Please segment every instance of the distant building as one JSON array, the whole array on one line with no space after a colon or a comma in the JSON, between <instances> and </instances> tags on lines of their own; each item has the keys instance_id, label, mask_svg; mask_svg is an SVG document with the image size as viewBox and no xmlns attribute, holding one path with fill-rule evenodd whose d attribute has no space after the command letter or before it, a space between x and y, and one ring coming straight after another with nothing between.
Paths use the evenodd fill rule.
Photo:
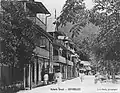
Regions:
<instances>
[{"instance_id":1,"label":"distant building","mask_svg":"<svg viewBox=\"0 0 120 93\"><path fill-rule=\"evenodd\" d=\"M87 75L91 72L91 68L93 66L91 65L90 61L80 61L80 64L83 64L85 71L86 75Z\"/></svg>"}]
</instances>

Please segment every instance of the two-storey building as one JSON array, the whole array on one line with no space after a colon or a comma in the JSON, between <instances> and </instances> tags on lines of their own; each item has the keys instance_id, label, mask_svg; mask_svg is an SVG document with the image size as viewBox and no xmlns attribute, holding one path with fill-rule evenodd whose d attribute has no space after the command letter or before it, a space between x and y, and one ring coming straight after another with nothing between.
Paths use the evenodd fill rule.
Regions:
<instances>
[{"instance_id":1,"label":"two-storey building","mask_svg":"<svg viewBox=\"0 0 120 93\"><path fill-rule=\"evenodd\" d=\"M33 0L17 0L19 1L15 0L16 1L12 0L10 1L12 2L17 2L21 4L24 8L24 12L25 11L27 15L26 18L31 21L33 22L34 26L34 32L36 33L35 36L37 38L33 38L32 40L35 46L36 46L34 50L33 51L33 59L31 63L32 64L26 64L25 68L24 66L24 71L22 75L23 75L24 86L25 88L28 87L33 87L39 85L43 80L43 76L45 71L49 72L47 73L51 73L53 72L51 63L52 61L52 54L53 56L52 51L53 51L52 44L52 36L48 33L46 32L47 28L47 18L51 15L49 11L47 9L42 3L43 2L37 2ZM0 73L0 77L2 77L3 77L3 75L1 76L1 74ZM19 73L15 74L17 75L18 74L19 76ZM8 78L9 76L7 74ZM9 1L4 1L7 2ZM3 71L2 73L4 74ZM6 78L6 75L4 75L5 76ZM0 71L1 72L1 68ZM12 78L12 75L11 76Z\"/></svg>"},{"instance_id":2,"label":"two-storey building","mask_svg":"<svg viewBox=\"0 0 120 93\"><path fill-rule=\"evenodd\" d=\"M46 32L47 28L47 18L51 15L50 13L42 3L43 2L36 2L33 0L29 0L31 1L21 1L19 2L23 3L24 7L26 12L29 12L29 15L26 17L30 20L35 24L36 31L38 31L37 38L34 42L36 46L37 47L33 50L34 54L33 54L34 56L32 65L30 64L27 66L29 67L24 70L25 73L24 78L24 86L27 87L33 87L40 84L43 80L43 77L46 70L49 73L53 72L52 71L51 63L52 61L52 38L50 34Z\"/></svg>"},{"instance_id":3,"label":"two-storey building","mask_svg":"<svg viewBox=\"0 0 120 93\"><path fill-rule=\"evenodd\" d=\"M70 79L76 77L77 77L77 73L76 75L77 71L76 68L77 60L75 60L79 57L77 56L76 56L74 44L68 37L67 38L65 34L59 31L54 31L56 32L48 32L54 37L53 44L53 68L55 73L57 69L60 69L61 74L62 72L63 79Z\"/></svg>"}]
</instances>

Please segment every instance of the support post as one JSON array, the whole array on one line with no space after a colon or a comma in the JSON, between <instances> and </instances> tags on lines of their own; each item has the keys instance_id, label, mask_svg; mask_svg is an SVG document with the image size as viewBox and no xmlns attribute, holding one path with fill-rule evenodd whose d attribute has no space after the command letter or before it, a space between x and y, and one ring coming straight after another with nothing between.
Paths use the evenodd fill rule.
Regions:
<instances>
[{"instance_id":1,"label":"support post","mask_svg":"<svg viewBox=\"0 0 120 93\"><path fill-rule=\"evenodd\" d=\"M31 87L31 72L30 68L31 70L31 65L29 63L28 68L28 85L30 89Z\"/></svg>"},{"instance_id":2,"label":"support post","mask_svg":"<svg viewBox=\"0 0 120 93\"><path fill-rule=\"evenodd\" d=\"M36 81L37 79L36 74L37 76L36 65L36 61L34 64L34 81L36 86Z\"/></svg>"},{"instance_id":3,"label":"support post","mask_svg":"<svg viewBox=\"0 0 120 93\"><path fill-rule=\"evenodd\" d=\"M29 65L30 73L30 91L32 88L32 76L31 78L32 74L32 71L31 64L29 64L30 66Z\"/></svg>"},{"instance_id":4,"label":"support post","mask_svg":"<svg viewBox=\"0 0 120 93\"><path fill-rule=\"evenodd\" d=\"M24 66L23 71L24 69L23 73L24 71L23 79L23 84L24 82L23 86L25 90L26 84L26 80L25 76L26 72L25 74L26 68Z\"/></svg>"}]
</instances>

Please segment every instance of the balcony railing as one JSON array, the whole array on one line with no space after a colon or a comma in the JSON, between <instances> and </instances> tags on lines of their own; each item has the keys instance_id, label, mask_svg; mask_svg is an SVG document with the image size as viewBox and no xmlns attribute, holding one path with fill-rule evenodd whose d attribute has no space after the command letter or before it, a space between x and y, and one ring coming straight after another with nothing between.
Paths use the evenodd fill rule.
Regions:
<instances>
[{"instance_id":1,"label":"balcony railing","mask_svg":"<svg viewBox=\"0 0 120 93\"><path fill-rule=\"evenodd\" d=\"M49 58L49 51L41 48L40 47L36 47L33 51L34 52L39 56L41 57L48 58Z\"/></svg>"},{"instance_id":2,"label":"balcony railing","mask_svg":"<svg viewBox=\"0 0 120 93\"><path fill-rule=\"evenodd\" d=\"M31 20L38 25L44 30L46 31L46 24L37 17L26 17L30 20Z\"/></svg>"},{"instance_id":3,"label":"balcony railing","mask_svg":"<svg viewBox=\"0 0 120 93\"><path fill-rule=\"evenodd\" d=\"M64 57L60 56L53 56L53 62L57 62L66 63L66 59Z\"/></svg>"}]
</instances>

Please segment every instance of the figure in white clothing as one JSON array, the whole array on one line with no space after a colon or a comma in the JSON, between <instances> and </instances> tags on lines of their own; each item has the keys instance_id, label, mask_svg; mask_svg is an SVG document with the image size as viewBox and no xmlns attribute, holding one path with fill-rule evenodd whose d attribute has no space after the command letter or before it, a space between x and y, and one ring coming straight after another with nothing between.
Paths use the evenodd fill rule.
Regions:
<instances>
[{"instance_id":1,"label":"figure in white clothing","mask_svg":"<svg viewBox=\"0 0 120 93\"><path fill-rule=\"evenodd\" d=\"M44 76L44 84L47 85L48 83L48 77L49 79L48 73L45 73Z\"/></svg>"},{"instance_id":2,"label":"figure in white clothing","mask_svg":"<svg viewBox=\"0 0 120 93\"><path fill-rule=\"evenodd\" d=\"M101 76L99 72L98 71L95 75L94 83L96 84L98 81L101 81Z\"/></svg>"},{"instance_id":3,"label":"figure in white clothing","mask_svg":"<svg viewBox=\"0 0 120 93\"><path fill-rule=\"evenodd\" d=\"M79 75L81 82L83 81L84 77L84 70L80 70Z\"/></svg>"},{"instance_id":4,"label":"figure in white clothing","mask_svg":"<svg viewBox=\"0 0 120 93\"><path fill-rule=\"evenodd\" d=\"M55 80L57 84L60 84L62 81L62 75L60 71L57 71L55 74Z\"/></svg>"}]
</instances>

